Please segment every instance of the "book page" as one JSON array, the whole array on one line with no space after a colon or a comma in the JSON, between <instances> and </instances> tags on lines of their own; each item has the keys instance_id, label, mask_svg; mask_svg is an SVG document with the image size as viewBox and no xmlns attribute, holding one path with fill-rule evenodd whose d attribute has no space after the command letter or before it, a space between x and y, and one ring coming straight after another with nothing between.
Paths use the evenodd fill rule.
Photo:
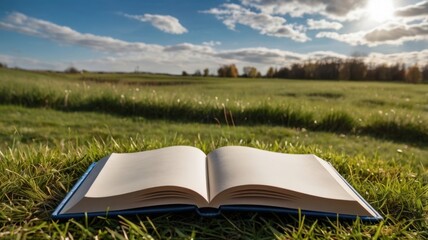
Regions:
<instances>
[{"instance_id":1,"label":"book page","mask_svg":"<svg viewBox=\"0 0 428 240\"><path fill-rule=\"evenodd\" d=\"M216 149L208 155L209 182L210 188L210 196L214 197L219 193L227 189L243 185L265 185L278 188L284 188L288 190L299 192L306 194L329 198L333 196L338 199L349 200L353 200L348 193L331 175L320 163L314 154L288 154L272 152L253 148L237 146L229 146Z\"/></svg>"},{"instance_id":2,"label":"book page","mask_svg":"<svg viewBox=\"0 0 428 240\"><path fill-rule=\"evenodd\" d=\"M154 150L132 153L116 153L111 155L85 195L88 198L94 198L111 197L154 188L164 188L170 186L189 189L201 195L203 198L208 199L206 168L206 155L200 150L196 148L188 146L173 146Z\"/></svg>"}]
</instances>

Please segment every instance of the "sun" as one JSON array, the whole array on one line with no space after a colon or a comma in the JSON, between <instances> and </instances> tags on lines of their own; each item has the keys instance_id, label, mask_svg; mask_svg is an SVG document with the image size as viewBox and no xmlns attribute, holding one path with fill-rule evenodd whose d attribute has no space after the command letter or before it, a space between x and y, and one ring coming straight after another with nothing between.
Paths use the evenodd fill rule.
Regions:
<instances>
[{"instance_id":1,"label":"sun","mask_svg":"<svg viewBox=\"0 0 428 240\"><path fill-rule=\"evenodd\" d=\"M388 20L391 20L394 16L394 5L393 0L369 0L367 6L367 10L371 19L377 22L384 22Z\"/></svg>"}]
</instances>

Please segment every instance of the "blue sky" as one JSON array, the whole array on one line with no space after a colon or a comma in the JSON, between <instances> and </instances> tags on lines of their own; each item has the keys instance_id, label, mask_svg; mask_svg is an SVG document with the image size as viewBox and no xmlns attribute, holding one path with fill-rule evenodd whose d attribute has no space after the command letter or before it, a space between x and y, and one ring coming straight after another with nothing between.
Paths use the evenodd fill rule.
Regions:
<instances>
[{"instance_id":1,"label":"blue sky","mask_svg":"<svg viewBox=\"0 0 428 240\"><path fill-rule=\"evenodd\" d=\"M263 72L270 66L280 67L303 61L328 57L344 58L357 54L367 62L386 63L428 64L428 1L406 0L246 0L225 1L215 0L191 0L123 1L115 0L94 1L2 0L0 7L0 61L13 67L60 70L73 66L82 69L102 71L134 71L137 67L141 71L179 73L183 70L190 72L208 67L212 72L223 64L236 63L238 67L255 66Z\"/></svg>"}]
</instances>

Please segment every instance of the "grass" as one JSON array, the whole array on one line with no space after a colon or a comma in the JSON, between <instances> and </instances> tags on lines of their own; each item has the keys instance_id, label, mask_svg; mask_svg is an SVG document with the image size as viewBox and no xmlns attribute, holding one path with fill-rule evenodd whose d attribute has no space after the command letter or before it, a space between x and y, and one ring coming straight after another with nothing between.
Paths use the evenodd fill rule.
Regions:
<instances>
[{"instance_id":1,"label":"grass","mask_svg":"<svg viewBox=\"0 0 428 240\"><path fill-rule=\"evenodd\" d=\"M176 77L168 80L161 78L156 85L156 80L147 80L145 76L141 76L142 80L135 79L129 80L130 75L110 75L94 77L79 77L66 75L58 80L58 74L34 73L17 73L12 70L1 70L6 72L0 85L0 104L13 104L30 107L43 107L66 111L85 111L100 112L124 116L141 116L145 118L158 119L181 122L197 122L240 125L248 125L263 124L291 127L299 127L313 130L361 134L414 144L423 144L428 142L428 129L427 124L426 109L420 109L420 105L427 104L425 93L418 90L428 87L408 88L413 91L415 104L405 107L399 111L394 109L384 110L379 110L375 113L362 107L352 106L352 113L341 108L335 109L330 106L340 102L340 106L346 106L353 103L353 99L347 100L344 93L326 92L322 89L317 93L305 93L307 85L305 81L295 93L307 95L310 102L319 97L327 99L328 107L323 106L321 100L317 100L316 107L304 107L306 99L298 99L300 106L295 103L296 99L287 99L286 104L279 101L267 101L255 103L257 99L266 98L266 92L273 93L284 85L295 84L294 81L262 80L236 80L232 81L234 90L226 92L232 95L236 94L241 89L246 89L250 91L258 90L251 96L242 95L242 99L231 102L228 97L222 101L216 96L210 101L210 95L220 93L218 90L210 91L210 87L216 89L229 84L225 79L219 79L220 83L215 83L213 79L187 79L183 85L184 80ZM396 89L398 84L385 84L389 90L382 93L387 95L392 88L398 96L402 88L409 86L403 84ZM355 83L342 83L342 88L356 89ZM97 79L94 87L90 87L86 82L89 79ZM321 87L325 83L329 88L330 82L313 84ZM360 86L359 92L368 90ZM32 81L26 81L27 78L36 78ZM134 88L138 84L143 88ZM358 113L359 111L365 110L364 114ZM146 90L153 88L151 92Z\"/></svg>"},{"instance_id":2,"label":"grass","mask_svg":"<svg viewBox=\"0 0 428 240\"><path fill-rule=\"evenodd\" d=\"M384 83L333 82L248 79L186 78L176 76L137 74L67 74L1 69L0 74L0 239L41 239L54 238L85 239L89 238L106 239L196 238L237 239L303 239L307 238L338 239L404 238L419 239L428 238L428 173L426 169L428 152L426 136L427 86ZM195 146L207 153L216 148L227 145L244 145L278 152L297 153L314 153L331 163L386 220L376 223L364 223L358 220L348 222L298 216L283 216L272 214L229 214L216 218L202 218L193 214L169 214L154 216L79 219L60 222L50 220L50 214L91 162L113 152L134 152L181 144Z\"/></svg>"},{"instance_id":3,"label":"grass","mask_svg":"<svg viewBox=\"0 0 428 240\"><path fill-rule=\"evenodd\" d=\"M323 151L329 151L333 150L350 155L362 154L369 157L379 157L385 159L397 159L401 161L409 161L410 159L428 166L428 149L416 146L379 139L367 136L329 132L321 132L300 128L296 129L265 125L245 126L233 126L214 124L188 123L180 123L168 121L147 119L139 117L133 117L113 116L108 114L88 112L65 112L48 109L38 109L21 107L10 105L0 105L0 111L3 115L0 119L0 150L25 145L37 145L42 143L50 147L64 148L65 145L76 145L94 140L144 138L164 142L174 141L175 138L183 138L192 142L217 140L238 142L242 144L251 144L257 141L265 142L276 141L303 145L314 146Z\"/></svg>"},{"instance_id":4,"label":"grass","mask_svg":"<svg viewBox=\"0 0 428 240\"><path fill-rule=\"evenodd\" d=\"M373 237L377 235L387 237L427 237L426 213L427 199L427 176L422 167L416 168L408 163L357 156L351 157L332 152L323 152L314 147L296 146L288 143L274 142L269 143L257 142L246 145L274 151L294 153L315 153L321 157L330 161L347 180L377 209L387 218L378 224L369 224L358 221L351 222L288 216L249 214L226 215L219 218L207 219L190 214L182 215L167 214L162 216L112 219L98 218L57 222L49 220L49 215L64 195L90 163L111 152L128 152L152 149L170 145L185 144L195 145L207 152L222 145L239 144L239 142L213 141L191 142L185 139L178 138L173 141L166 142L137 139L121 141L113 139L103 142L94 140L78 146L67 147L62 150L41 145L15 148L1 153L2 159L0 169L2 173L1 179L0 233L2 237L26 237L39 238L72 236L76 238L100 237L135 238L189 238L193 236L197 238L254 238L329 237L333 238L352 237Z\"/></svg>"}]
</instances>

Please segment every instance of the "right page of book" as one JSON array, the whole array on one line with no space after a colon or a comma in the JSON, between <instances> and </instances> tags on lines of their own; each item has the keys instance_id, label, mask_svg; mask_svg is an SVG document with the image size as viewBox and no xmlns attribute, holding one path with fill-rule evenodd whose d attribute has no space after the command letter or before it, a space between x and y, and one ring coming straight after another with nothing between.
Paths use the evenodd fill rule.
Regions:
<instances>
[{"instance_id":1,"label":"right page of book","mask_svg":"<svg viewBox=\"0 0 428 240\"><path fill-rule=\"evenodd\" d=\"M214 206L226 204L254 204L293 208L299 208L306 210L343 213L341 214L374 215L372 211L344 181L327 162L311 154L288 154L272 152L248 147L236 146L229 146L216 149L208 155L208 169L210 196Z\"/></svg>"}]
</instances>

